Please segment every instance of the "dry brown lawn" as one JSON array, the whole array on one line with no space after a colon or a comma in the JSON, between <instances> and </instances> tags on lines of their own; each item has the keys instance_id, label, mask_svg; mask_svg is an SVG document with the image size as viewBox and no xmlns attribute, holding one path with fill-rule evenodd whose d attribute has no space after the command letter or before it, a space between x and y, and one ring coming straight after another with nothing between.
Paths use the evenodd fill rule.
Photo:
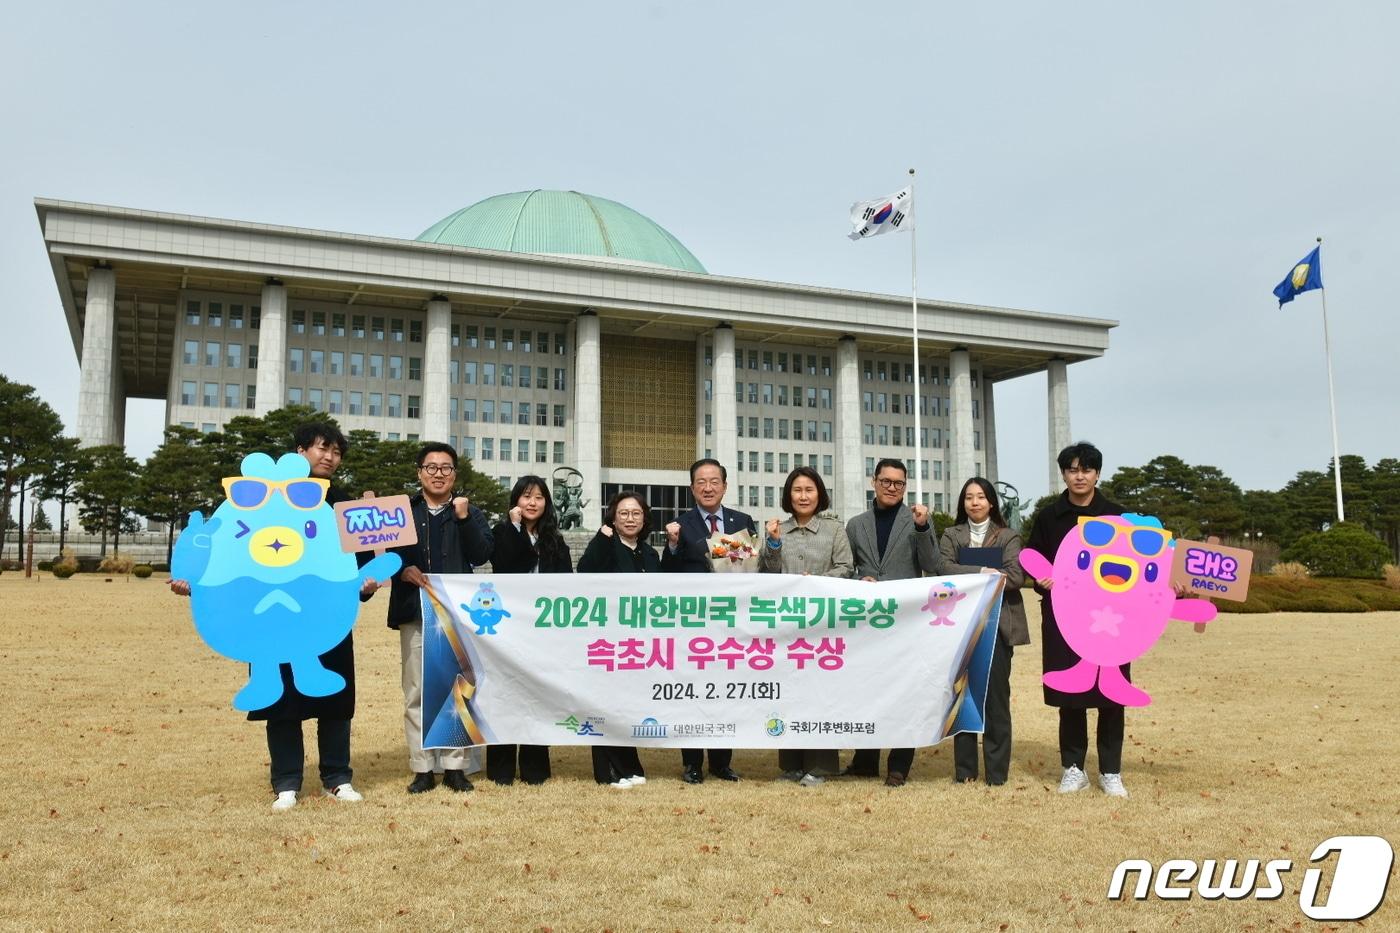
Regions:
<instances>
[{"instance_id":1,"label":"dry brown lawn","mask_svg":"<svg viewBox=\"0 0 1400 933\"><path fill-rule=\"evenodd\" d=\"M1333 834L1374 834L1400 843L1396 672L1400 667L1400 614L1228 616L1202 635L1177 625L1134 672L1156 703L1129 714L1124 773L1131 800L1108 799L1095 787L1074 796L1059 796L1055 714L1040 701L1038 648L1019 650L1014 664L1015 748L1012 781L1001 789L951 783L950 743L920 751L911 782L902 790L846 778L811 790L776 780L773 754L740 750L735 763L745 782L683 786L676 751L643 753L651 782L621 792L593 784L586 749L556 749L554 780L541 787L496 787L482 779L472 794L406 795L396 637L383 626L384 595L366 606L357 639L359 703L354 729L355 784L368 798L356 806L309 795L291 812L271 813L263 728L230 710L243 668L210 652L196 637L184 604L158 581L36 578L1 576L0 662L5 696L0 719L0 926L21 929L357 929L583 930L826 929L1260 929L1308 926L1297 900L1311 848ZM1104 895L1115 864L1126 858L1292 858L1280 900L1109 902ZM1365 922L1370 929L1400 928L1400 893ZM319 790L312 760L305 789Z\"/></svg>"}]
</instances>

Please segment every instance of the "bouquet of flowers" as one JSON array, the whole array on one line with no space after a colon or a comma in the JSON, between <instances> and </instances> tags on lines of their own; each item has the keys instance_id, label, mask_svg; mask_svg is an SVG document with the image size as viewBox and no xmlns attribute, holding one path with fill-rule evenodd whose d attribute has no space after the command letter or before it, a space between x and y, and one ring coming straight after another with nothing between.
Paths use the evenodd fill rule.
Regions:
<instances>
[{"instance_id":1,"label":"bouquet of flowers","mask_svg":"<svg viewBox=\"0 0 1400 933\"><path fill-rule=\"evenodd\" d=\"M756 570L757 562L757 552L753 537L746 530L731 534L719 533L710 537L708 543L713 571L718 572L752 572Z\"/></svg>"}]
</instances>

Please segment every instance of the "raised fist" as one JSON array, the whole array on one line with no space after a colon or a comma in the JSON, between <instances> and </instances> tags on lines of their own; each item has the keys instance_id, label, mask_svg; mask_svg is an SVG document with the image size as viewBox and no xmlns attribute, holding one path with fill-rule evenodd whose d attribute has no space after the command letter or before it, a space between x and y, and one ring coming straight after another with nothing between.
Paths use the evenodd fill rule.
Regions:
<instances>
[{"instance_id":1,"label":"raised fist","mask_svg":"<svg viewBox=\"0 0 1400 933\"><path fill-rule=\"evenodd\" d=\"M681 527L678 522L672 521L665 526L668 547L675 548L679 546L681 534Z\"/></svg>"},{"instance_id":2,"label":"raised fist","mask_svg":"<svg viewBox=\"0 0 1400 933\"><path fill-rule=\"evenodd\" d=\"M517 506L511 508L509 512L509 521L515 525L522 525L522 510Z\"/></svg>"},{"instance_id":3,"label":"raised fist","mask_svg":"<svg viewBox=\"0 0 1400 933\"><path fill-rule=\"evenodd\" d=\"M452 501L454 512L458 519L467 519L469 512L469 499L464 496L455 496Z\"/></svg>"},{"instance_id":4,"label":"raised fist","mask_svg":"<svg viewBox=\"0 0 1400 933\"><path fill-rule=\"evenodd\" d=\"M766 530L767 536L770 540L777 541L781 541L781 526L780 521L776 518L770 518L766 524Z\"/></svg>"},{"instance_id":5,"label":"raised fist","mask_svg":"<svg viewBox=\"0 0 1400 933\"><path fill-rule=\"evenodd\" d=\"M916 527L923 528L928 525L929 517L929 510L928 506L921 504L916 504L910 507Z\"/></svg>"}]
</instances>

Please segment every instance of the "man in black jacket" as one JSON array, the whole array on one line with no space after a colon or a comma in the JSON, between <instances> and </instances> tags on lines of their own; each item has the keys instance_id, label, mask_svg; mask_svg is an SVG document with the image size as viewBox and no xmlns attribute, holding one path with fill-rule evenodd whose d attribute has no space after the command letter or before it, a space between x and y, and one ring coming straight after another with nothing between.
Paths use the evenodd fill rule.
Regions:
<instances>
[{"instance_id":1,"label":"man in black jacket","mask_svg":"<svg viewBox=\"0 0 1400 933\"><path fill-rule=\"evenodd\" d=\"M491 559L494 539L484 514L464 496L454 495L458 454L449 444L429 441L420 448L417 457L420 492L410 499L419 540L416 544L391 550L402 558L403 566L393 577L388 616L388 627L399 630L402 662L401 680L405 700L404 727L413 779L407 792L420 793L435 787L435 772L442 771L444 785L455 791L471 791L472 785L466 776L469 762L477 760L464 749L422 749L422 623L420 589L427 586L427 573L468 573Z\"/></svg>"},{"instance_id":2,"label":"man in black jacket","mask_svg":"<svg viewBox=\"0 0 1400 933\"><path fill-rule=\"evenodd\" d=\"M747 532L755 543L759 539L751 516L721 505L727 486L727 471L717 460L706 458L696 461L690 468L691 490L697 507L682 514L678 521L666 524L667 544L662 554L661 567L664 572L713 572L708 541L713 534ZM709 773L722 780L738 782L739 776L731 766L732 749L710 749L709 754ZM683 772L682 781L697 785L705 780L702 769L705 753L703 749L682 749Z\"/></svg>"}]
</instances>

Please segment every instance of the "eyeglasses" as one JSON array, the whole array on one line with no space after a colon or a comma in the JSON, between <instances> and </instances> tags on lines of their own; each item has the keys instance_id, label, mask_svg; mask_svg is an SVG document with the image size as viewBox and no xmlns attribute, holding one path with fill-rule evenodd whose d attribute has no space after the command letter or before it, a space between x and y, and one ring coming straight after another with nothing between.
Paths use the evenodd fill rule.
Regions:
<instances>
[{"instance_id":1,"label":"eyeglasses","mask_svg":"<svg viewBox=\"0 0 1400 933\"><path fill-rule=\"evenodd\" d=\"M1140 527L1121 525L1086 516L1080 516L1078 525L1085 543L1094 548L1105 548L1112 544L1120 535L1128 534L1131 547L1138 554L1145 557L1153 557L1161 554L1172 540L1172 533L1162 528Z\"/></svg>"},{"instance_id":2,"label":"eyeglasses","mask_svg":"<svg viewBox=\"0 0 1400 933\"><path fill-rule=\"evenodd\" d=\"M897 480L885 478L877 478L876 482L882 487L890 490L901 489L907 485L907 480Z\"/></svg>"},{"instance_id":3,"label":"eyeglasses","mask_svg":"<svg viewBox=\"0 0 1400 933\"><path fill-rule=\"evenodd\" d=\"M693 486L700 489L713 488L719 488L725 485L724 479L705 479L703 480L693 480Z\"/></svg>"},{"instance_id":4,"label":"eyeglasses","mask_svg":"<svg viewBox=\"0 0 1400 933\"><path fill-rule=\"evenodd\" d=\"M419 467L421 471L429 475L434 476L440 475L445 476L454 474L456 471L456 467L449 464L426 464Z\"/></svg>"},{"instance_id":5,"label":"eyeglasses","mask_svg":"<svg viewBox=\"0 0 1400 933\"><path fill-rule=\"evenodd\" d=\"M639 510L620 510L615 513L616 518L642 518L645 514Z\"/></svg>"},{"instance_id":6,"label":"eyeglasses","mask_svg":"<svg viewBox=\"0 0 1400 933\"><path fill-rule=\"evenodd\" d=\"M280 480L244 477L228 477L223 479L223 486L227 500L237 510L253 510L259 508L267 502L274 491L280 491L289 505L300 510L314 510L322 504L329 486L329 480L318 478L303 478Z\"/></svg>"}]
</instances>

